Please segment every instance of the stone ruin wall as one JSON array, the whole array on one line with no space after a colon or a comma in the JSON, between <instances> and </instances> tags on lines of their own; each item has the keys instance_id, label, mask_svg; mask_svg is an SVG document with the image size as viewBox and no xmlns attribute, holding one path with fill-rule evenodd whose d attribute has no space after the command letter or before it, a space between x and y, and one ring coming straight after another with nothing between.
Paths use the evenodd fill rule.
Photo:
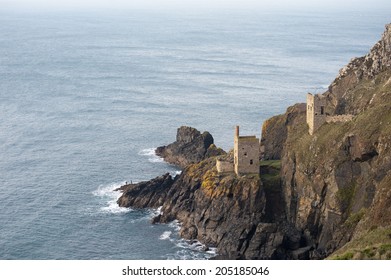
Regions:
<instances>
[{"instance_id":1,"label":"stone ruin wall","mask_svg":"<svg viewBox=\"0 0 391 280\"><path fill-rule=\"evenodd\" d=\"M223 160L217 159L216 162L216 166L218 173L230 173L234 171L234 167L233 162L231 162Z\"/></svg>"},{"instance_id":2,"label":"stone ruin wall","mask_svg":"<svg viewBox=\"0 0 391 280\"><path fill-rule=\"evenodd\" d=\"M254 136L247 136L243 137L239 137L235 143L235 152L234 156L235 164L235 173L238 175L242 174L259 173L259 139Z\"/></svg>"}]
</instances>

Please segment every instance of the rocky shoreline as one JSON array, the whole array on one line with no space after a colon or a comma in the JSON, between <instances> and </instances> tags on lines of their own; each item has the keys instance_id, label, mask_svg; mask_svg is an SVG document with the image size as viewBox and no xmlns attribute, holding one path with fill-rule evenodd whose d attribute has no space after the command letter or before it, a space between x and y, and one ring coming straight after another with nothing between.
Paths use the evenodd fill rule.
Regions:
<instances>
[{"instance_id":1,"label":"rocky shoreline","mask_svg":"<svg viewBox=\"0 0 391 280\"><path fill-rule=\"evenodd\" d=\"M324 114L331 116L349 116L349 118L339 117L337 122L325 122L310 136L306 119L306 104L296 104L288 108L285 114L273 117L263 123L260 150L260 176L248 174L240 177L234 173L219 173L216 168L216 159L223 157L230 159L232 153L227 153L213 145L213 137L207 132L202 133L191 127L182 127L178 129L176 141L169 145L157 148L156 153L170 163L178 165L184 170L174 178L167 174L148 181L121 187L122 195L118 200L119 206L138 208L161 208L161 214L153 219L153 223L166 223L177 219L182 225L180 235L187 240L198 240L207 246L216 247L220 259L391 259L391 58L391 25L387 25L381 39L366 56L354 59L344 68L322 96L325 101Z\"/></svg>"},{"instance_id":2,"label":"rocky shoreline","mask_svg":"<svg viewBox=\"0 0 391 280\"><path fill-rule=\"evenodd\" d=\"M183 169L182 173L174 178L168 173L145 182L125 185L118 189L122 194L118 201L119 206L137 208L156 208L161 207L161 214L152 219L152 223L168 223L177 219L181 224L180 236L192 242L196 240L202 242L207 247L217 247L218 259L274 259L301 258L305 250L300 244L300 234L286 224L273 222L275 217L267 207L266 199L268 193L264 188L264 183L255 175L250 175L238 177L234 174L218 174L216 167L216 154L228 156L225 152L217 148L211 143L209 148L219 152L198 158L202 159L197 162L189 164ZM186 147L190 150L198 150L191 145L199 146L200 138L188 136L193 141L186 141ZM183 136L184 131L197 135L203 135L193 128L181 127L177 132ZM175 155L182 160L183 154L170 153L170 162L175 161ZM177 145L178 141L168 146ZM271 170L265 172L271 175ZM275 190L270 194L275 196ZM273 187L267 182L269 188ZM206 151L199 149L202 153Z\"/></svg>"}]
</instances>

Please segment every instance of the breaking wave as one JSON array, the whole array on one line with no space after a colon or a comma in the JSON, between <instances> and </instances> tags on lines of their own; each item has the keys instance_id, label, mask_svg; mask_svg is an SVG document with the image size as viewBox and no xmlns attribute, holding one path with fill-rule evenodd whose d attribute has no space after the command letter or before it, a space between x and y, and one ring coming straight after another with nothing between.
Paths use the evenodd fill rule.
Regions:
<instances>
[{"instance_id":1,"label":"breaking wave","mask_svg":"<svg viewBox=\"0 0 391 280\"><path fill-rule=\"evenodd\" d=\"M175 253L166 255L168 259L194 260L208 259L217 255L216 248L208 247L197 240L192 240L192 241L184 239L179 237L179 231L182 225L176 220L175 220L167 225L173 230L169 231L165 231L160 235L159 240L167 240L173 243L178 249Z\"/></svg>"},{"instance_id":2,"label":"breaking wave","mask_svg":"<svg viewBox=\"0 0 391 280\"><path fill-rule=\"evenodd\" d=\"M156 148L148 148L142 150L138 153L139 155L147 157L149 162L154 163L164 163L168 165L169 166L168 171L171 175L173 177L174 177L181 174L183 172L174 165L169 164L161 157L157 156L155 152Z\"/></svg>"},{"instance_id":3,"label":"breaking wave","mask_svg":"<svg viewBox=\"0 0 391 280\"><path fill-rule=\"evenodd\" d=\"M122 183L115 183L108 185L99 186L97 190L93 191L92 194L97 197L99 197L105 200L104 204L106 205L99 208L102 212L115 214L122 213L126 213L132 211L132 209L131 208L119 207L117 203L118 198L123 194L119 191L114 191L118 188L125 184L125 182L120 182Z\"/></svg>"},{"instance_id":4,"label":"breaking wave","mask_svg":"<svg viewBox=\"0 0 391 280\"><path fill-rule=\"evenodd\" d=\"M164 159L160 157L155 154L155 149L157 148L147 148L149 149L144 149L142 150L138 153L139 155L148 157L148 161L152 162L153 163L165 163Z\"/></svg>"}]
</instances>

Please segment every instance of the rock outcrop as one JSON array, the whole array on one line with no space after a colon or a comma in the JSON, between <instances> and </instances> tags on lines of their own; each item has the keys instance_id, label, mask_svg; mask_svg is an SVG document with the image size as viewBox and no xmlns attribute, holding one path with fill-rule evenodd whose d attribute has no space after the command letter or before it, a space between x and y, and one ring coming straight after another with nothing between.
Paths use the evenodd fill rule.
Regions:
<instances>
[{"instance_id":1,"label":"rock outcrop","mask_svg":"<svg viewBox=\"0 0 391 280\"><path fill-rule=\"evenodd\" d=\"M383 75L383 73L391 69L391 24L388 24L380 40L373 46L368 54L362 57L352 59L348 65L341 69L338 76L329 87L328 91L324 94L327 98L329 102L327 113L334 114L351 114L355 115L363 111L367 108L373 105L374 102L381 102L381 95L376 95L374 89L377 83L391 83L389 75ZM381 79L384 81L377 81Z\"/></svg>"},{"instance_id":2,"label":"rock outcrop","mask_svg":"<svg viewBox=\"0 0 391 280\"><path fill-rule=\"evenodd\" d=\"M124 192L118 200L119 205L124 207L141 208L149 207L156 208L161 206L161 214L153 218L153 223L167 223L176 219L182 224L180 234L184 238L190 240L198 240L210 247L216 247L219 254L218 258L227 259L283 259L292 258L298 254L298 250L302 251L301 257L307 253L303 248L300 233L288 225L271 221L266 212L266 196L262 183L257 175L238 177L234 174L218 175L215 165L215 158L209 158L199 163L190 165L184 169L181 174L173 179L167 174L148 181L137 184L123 186L119 190Z\"/></svg>"},{"instance_id":3,"label":"rock outcrop","mask_svg":"<svg viewBox=\"0 0 391 280\"><path fill-rule=\"evenodd\" d=\"M214 144L214 140L212 136L209 132L205 132L201 134L201 132L194 128L185 126L181 126L177 131L176 141L166 146L158 147L155 151L155 153L169 163L174 164L182 168L184 168L190 164L197 163L208 157L213 156L224 154L224 151L216 148Z\"/></svg>"},{"instance_id":4,"label":"rock outcrop","mask_svg":"<svg viewBox=\"0 0 391 280\"><path fill-rule=\"evenodd\" d=\"M263 123L262 130L262 135L267 135L267 137L261 137L261 160L280 160L282 156L283 150L284 145L287 138L288 129L292 127L300 122L302 122L302 118L297 117L303 115L306 111L306 104L300 103L301 104L296 104L288 108L286 113L281 115L275 116L267 120Z\"/></svg>"},{"instance_id":5,"label":"rock outcrop","mask_svg":"<svg viewBox=\"0 0 391 280\"><path fill-rule=\"evenodd\" d=\"M123 193L117 202L120 207L147 208L157 208L161 206L166 200L170 199L168 192L173 185L174 181L170 174L169 173L155 178L149 181L142 182L135 184L130 184L122 186L115 191L120 191Z\"/></svg>"}]
</instances>

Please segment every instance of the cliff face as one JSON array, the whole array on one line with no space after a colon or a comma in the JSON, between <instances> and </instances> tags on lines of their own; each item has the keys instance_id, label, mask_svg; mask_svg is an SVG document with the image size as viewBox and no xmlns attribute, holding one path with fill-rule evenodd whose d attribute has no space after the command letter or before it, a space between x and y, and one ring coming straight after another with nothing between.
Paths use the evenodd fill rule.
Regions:
<instances>
[{"instance_id":1,"label":"cliff face","mask_svg":"<svg viewBox=\"0 0 391 280\"><path fill-rule=\"evenodd\" d=\"M325 124L312 136L308 135L306 125L295 127L295 134L288 136L282 159L282 181L285 199L287 219L295 225L297 229L310 234L317 246L317 252L323 257L328 255L345 243L352 237L356 225L364 215L368 208L380 206L374 204L374 198L383 182L387 178L391 165L390 137L391 127L391 106L390 102L386 107L376 108L356 117L350 123Z\"/></svg>"},{"instance_id":2,"label":"cliff face","mask_svg":"<svg viewBox=\"0 0 391 280\"><path fill-rule=\"evenodd\" d=\"M315 245L311 255L312 259L326 257L345 244L345 248L359 238L363 240L375 229L382 226L387 231L391 224L391 216L386 214L390 211L391 195L390 174L391 166L391 58L390 38L391 30L389 24L380 41L372 48L370 53L362 58L355 59L346 67L342 69L340 75L325 94L328 102L328 114L341 113L355 114L353 121L325 124L310 137L303 112L298 112L290 122L280 121L289 118L291 109L285 115L276 117L269 120L272 130L264 129L262 143L268 143L275 137L275 130L287 132L278 141L285 144L274 146L271 154L281 153L281 175L285 209L287 221L293 224L295 228L310 238ZM348 252L357 257L359 248L354 253ZM386 243L391 243L391 238Z\"/></svg>"},{"instance_id":3,"label":"cliff face","mask_svg":"<svg viewBox=\"0 0 391 280\"><path fill-rule=\"evenodd\" d=\"M293 127L299 124L303 121L303 115L306 111L306 105L303 103L299 104L296 104L288 108L286 113L281 115L275 116L267 120L263 123L262 130L262 136L267 135L267 137L261 137L261 160L280 160L282 156L284 147L288 132L288 128Z\"/></svg>"},{"instance_id":4,"label":"cliff face","mask_svg":"<svg viewBox=\"0 0 391 280\"><path fill-rule=\"evenodd\" d=\"M244 177L238 178L234 175L219 176L215 166L215 159L211 158L198 164L191 165L184 170L170 193L171 201L163 204L162 211L163 215L156 218L154 222L168 222L173 219L177 219L182 222L181 236L187 239L197 239L210 246L217 247L220 254L227 255L234 257L245 254L248 248L248 240L252 238L263 216L265 204L265 198L258 178L254 177L248 178Z\"/></svg>"}]
</instances>

